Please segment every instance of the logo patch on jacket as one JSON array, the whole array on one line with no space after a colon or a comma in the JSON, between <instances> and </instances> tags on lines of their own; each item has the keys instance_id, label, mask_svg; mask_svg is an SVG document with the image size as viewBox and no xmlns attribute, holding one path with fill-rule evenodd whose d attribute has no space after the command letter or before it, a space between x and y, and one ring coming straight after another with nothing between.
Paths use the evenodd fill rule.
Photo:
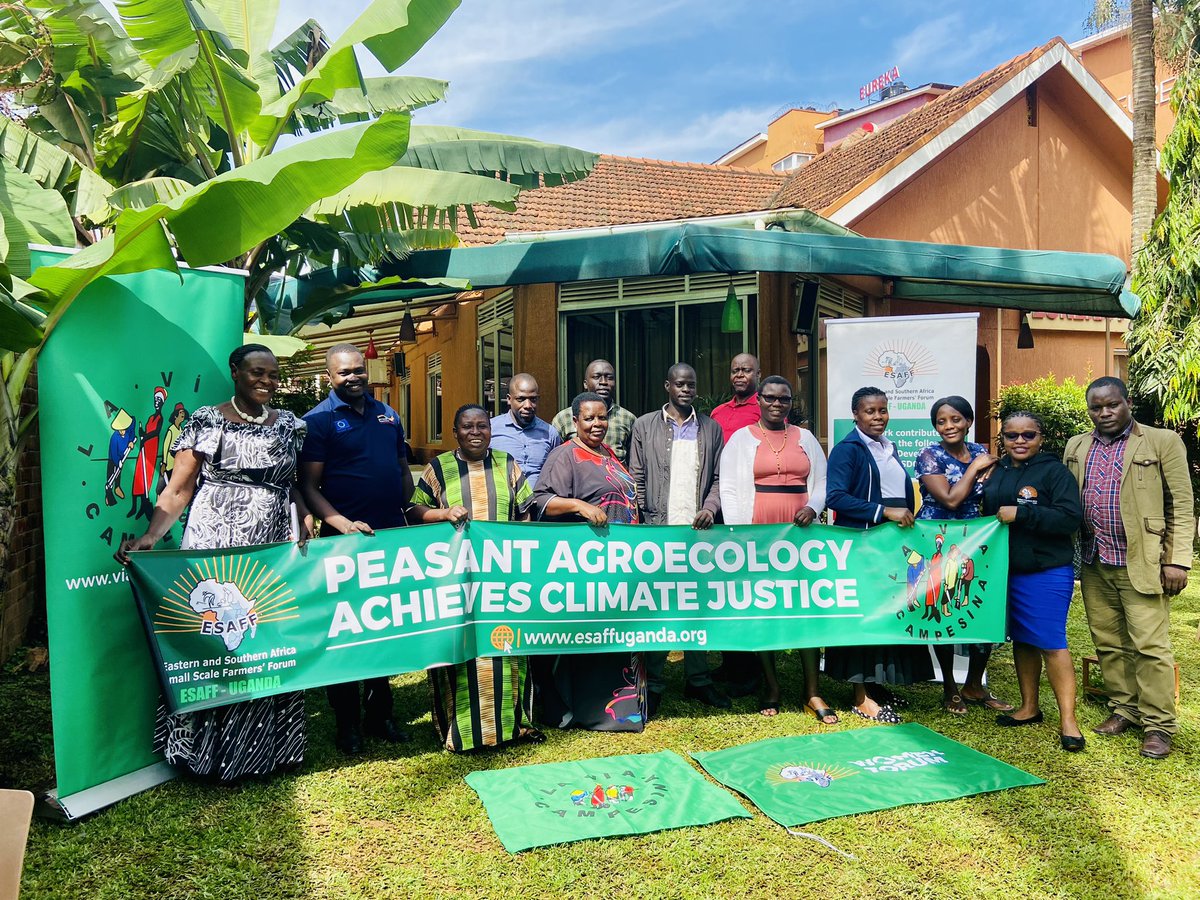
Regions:
<instances>
[{"instance_id":1,"label":"logo patch on jacket","mask_svg":"<svg viewBox=\"0 0 1200 900\"><path fill-rule=\"evenodd\" d=\"M1037 505L1038 501L1038 493L1035 487L1029 486L1024 486L1017 491L1017 502L1020 504Z\"/></svg>"}]
</instances>

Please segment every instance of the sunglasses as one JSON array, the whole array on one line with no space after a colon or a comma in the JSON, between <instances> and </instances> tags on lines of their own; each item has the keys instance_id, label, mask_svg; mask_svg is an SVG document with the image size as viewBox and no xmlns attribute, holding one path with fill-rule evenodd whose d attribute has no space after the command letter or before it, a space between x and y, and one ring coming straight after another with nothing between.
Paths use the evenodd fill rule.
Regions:
<instances>
[{"instance_id":1,"label":"sunglasses","mask_svg":"<svg viewBox=\"0 0 1200 900\"><path fill-rule=\"evenodd\" d=\"M1015 442L1019 439L1029 442L1040 436L1041 432L1035 431L1025 431L1021 432L1003 432L1004 439L1011 442Z\"/></svg>"},{"instance_id":2,"label":"sunglasses","mask_svg":"<svg viewBox=\"0 0 1200 900\"><path fill-rule=\"evenodd\" d=\"M792 402L792 397L768 397L760 394L760 400L764 406L790 406Z\"/></svg>"}]
</instances>

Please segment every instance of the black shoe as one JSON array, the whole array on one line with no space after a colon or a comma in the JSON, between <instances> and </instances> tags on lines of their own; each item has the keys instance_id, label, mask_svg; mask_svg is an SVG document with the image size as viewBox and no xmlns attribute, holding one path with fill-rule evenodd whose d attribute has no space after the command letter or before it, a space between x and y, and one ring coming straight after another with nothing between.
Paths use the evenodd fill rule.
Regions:
<instances>
[{"instance_id":1,"label":"black shoe","mask_svg":"<svg viewBox=\"0 0 1200 900\"><path fill-rule=\"evenodd\" d=\"M364 720L363 731L368 737L379 739L392 744L410 742L411 736L406 732L398 727L390 717L376 720Z\"/></svg>"},{"instance_id":2,"label":"black shoe","mask_svg":"<svg viewBox=\"0 0 1200 900\"><path fill-rule=\"evenodd\" d=\"M1064 751L1071 752L1080 752L1085 749L1086 741L1083 736L1071 736L1063 734L1060 737L1061 746Z\"/></svg>"},{"instance_id":3,"label":"black shoe","mask_svg":"<svg viewBox=\"0 0 1200 900\"><path fill-rule=\"evenodd\" d=\"M731 707L730 698L718 691L712 684L698 686L686 685L684 689L684 697L715 708L726 709Z\"/></svg>"},{"instance_id":4,"label":"black shoe","mask_svg":"<svg viewBox=\"0 0 1200 900\"><path fill-rule=\"evenodd\" d=\"M661 692L654 692L652 691L647 693L647 719L652 720L656 718L660 707L663 696Z\"/></svg>"},{"instance_id":5,"label":"black shoe","mask_svg":"<svg viewBox=\"0 0 1200 900\"><path fill-rule=\"evenodd\" d=\"M1038 724L1043 722L1043 714L1040 710L1033 716L1028 718L1022 719L1006 714L998 715L995 720L996 724L1003 727L1012 727Z\"/></svg>"},{"instance_id":6,"label":"black shoe","mask_svg":"<svg viewBox=\"0 0 1200 900\"><path fill-rule=\"evenodd\" d=\"M346 755L354 756L362 753L364 748L363 736L361 731L355 724L346 726L338 726L335 736L335 745L338 750Z\"/></svg>"}]
</instances>

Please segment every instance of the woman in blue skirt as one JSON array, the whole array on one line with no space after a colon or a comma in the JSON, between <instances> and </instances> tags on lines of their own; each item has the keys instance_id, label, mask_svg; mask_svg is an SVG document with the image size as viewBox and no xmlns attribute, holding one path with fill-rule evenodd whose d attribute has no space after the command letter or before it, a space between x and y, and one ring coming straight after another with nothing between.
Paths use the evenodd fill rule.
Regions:
<instances>
[{"instance_id":1,"label":"woman in blue skirt","mask_svg":"<svg viewBox=\"0 0 1200 900\"><path fill-rule=\"evenodd\" d=\"M1074 477L1054 455L1041 452L1044 428L1040 419L1030 412L1013 412L1002 421L1004 454L984 488L984 511L1009 524L1009 628L1022 703L1014 712L997 716L996 724L1008 727L1038 724L1044 720L1039 704L1039 684L1043 660L1059 708L1061 748L1071 753L1083 750L1085 742L1075 717L1076 687L1074 666L1066 640L1066 620L1073 589L1073 536L1082 521L1079 487Z\"/></svg>"}]
</instances>

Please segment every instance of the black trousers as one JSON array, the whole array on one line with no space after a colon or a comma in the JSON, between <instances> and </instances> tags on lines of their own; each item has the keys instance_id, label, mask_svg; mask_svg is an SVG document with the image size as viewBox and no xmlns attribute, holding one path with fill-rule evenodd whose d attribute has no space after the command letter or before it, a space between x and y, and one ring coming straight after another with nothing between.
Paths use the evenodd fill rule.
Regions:
<instances>
[{"instance_id":1,"label":"black trousers","mask_svg":"<svg viewBox=\"0 0 1200 900\"><path fill-rule=\"evenodd\" d=\"M362 719L369 721L378 721L391 718L393 709L393 697L389 680L386 676L362 680ZM334 712L336 724L340 728L359 725L359 681L345 683L327 686L327 698Z\"/></svg>"}]
</instances>

